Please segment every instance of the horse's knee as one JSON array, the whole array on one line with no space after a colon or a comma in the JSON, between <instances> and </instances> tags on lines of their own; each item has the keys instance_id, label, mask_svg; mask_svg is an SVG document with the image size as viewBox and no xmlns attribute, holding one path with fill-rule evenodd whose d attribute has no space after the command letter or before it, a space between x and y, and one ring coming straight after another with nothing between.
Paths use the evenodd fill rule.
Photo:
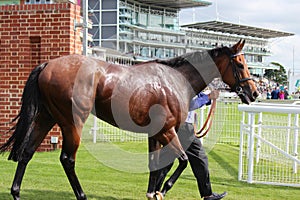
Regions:
<instances>
[{"instance_id":1,"label":"horse's knee","mask_svg":"<svg viewBox=\"0 0 300 200\"><path fill-rule=\"evenodd\" d=\"M186 168L188 164L188 160L185 160L180 162L182 167L182 168Z\"/></svg>"},{"instance_id":2,"label":"horse's knee","mask_svg":"<svg viewBox=\"0 0 300 200\"><path fill-rule=\"evenodd\" d=\"M186 153L184 153L178 158L179 160L179 164L180 164L182 168L186 168L188 164L188 157Z\"/></svg>"}]
</instances>

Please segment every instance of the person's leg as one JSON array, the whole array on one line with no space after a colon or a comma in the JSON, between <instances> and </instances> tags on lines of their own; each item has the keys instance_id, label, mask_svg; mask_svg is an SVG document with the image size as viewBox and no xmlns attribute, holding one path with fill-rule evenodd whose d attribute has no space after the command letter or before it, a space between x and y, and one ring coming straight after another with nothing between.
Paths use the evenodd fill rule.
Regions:
<instances>
[{"instance_id":1,"label":"person's leg","mask_svg":"<svg viewBox=\"0 0 300 200\"><path fill-rule=\"evenodd\" d=\"M197 181L199 193L202 198L204 197L204 200L219 200L226 196L228 192L225 192L221 194L213 193L212 191L208 166L208 159L203 146L200 140L201 139L196 138L194 134L194 129L193 125L187 123L181 127L179 132L180 140L185 150L187 155L194 175Z\"/></svg>"},{"instance_id":2,"label":"person's leg","mask_svg":"<svg viewBox=\"0 0 300 200\"><path fill-rule=\"evenodd\" d=\"M204 149L201 143L200 139L196 138L194 134L194 127L192 124L186 123L179 128L178 135L183 147L186 152L193 172L198 184L198 187L201 197L208 196L212 194L211 184L210 182L208 166L208 160Z\"/></svg>"},{"instance_id":3,"label":"person's leg","mask_svg":"<svg viewBox=\"0 0 300 200\"><path fill-rule=\"evenodd\" d=\"M204 197L212 195L212 191L208 166L208 159L200 140L195 138L194 140L186 151L186 152L188 156L191 167L194 175L197 181L198 187L201 197Z\"/></svg>"}]
</instances>

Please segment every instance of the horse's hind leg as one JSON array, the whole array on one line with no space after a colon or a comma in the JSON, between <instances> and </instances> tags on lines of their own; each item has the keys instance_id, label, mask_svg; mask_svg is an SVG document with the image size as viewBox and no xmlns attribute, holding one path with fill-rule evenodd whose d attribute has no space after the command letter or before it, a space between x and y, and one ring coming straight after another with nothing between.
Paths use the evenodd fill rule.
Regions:
<instances>
[{"instance_id":1,"label":"horse's hind leg","mask_svg":"<svg viewBox=\"0 0 300 200\"><path fill-rule=\"evenodd\" d=\"M80 143L80 141L82 126L80 126L80 128L73 126L75 125L70 125L68 126L62 126L63 140L63 145L60 160L73 190L78 200L87 200L86 196L83 191L80 184L75 171L75 165L76 153Z\"/></svg>"},{"instance_id":2,"label":"horse's hind leg","mask_svg":"<svg viewBox=\"0 0 300 200\"><path fill-rule=\"evenodd\" d=\"M23 155L20 161L18 161L18 165L16 170L15 175L11 189L11 193L14 199L15 200L19 200L20 198L20 189L22 180L28 163L31 159L34 153L45 137L49 131L54 125L55 123L51 117L47 112L43 111L42 110L35 121L35 124L33 130L33 131L30 136L28 144L25 149L23 153Z\"/></svg>"}]
</instances>

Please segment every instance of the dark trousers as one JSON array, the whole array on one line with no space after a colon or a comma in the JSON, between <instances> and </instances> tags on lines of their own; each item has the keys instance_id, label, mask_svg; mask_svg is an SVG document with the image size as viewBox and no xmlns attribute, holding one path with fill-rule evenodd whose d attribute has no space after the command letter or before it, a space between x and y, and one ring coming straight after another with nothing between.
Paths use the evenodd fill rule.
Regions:
<instances>
[{"instance_id":1,"label":"dark trousers","mask_svg":"<svg viewBox=\"0 0 300 200\"><path fill-rule=\"evenodd\" d=\"M193 125L188 123L184 123L179 129L178 131L178 135L181 143L187 155L194 175L197 181L198 185L198 187L201 197L208 196L212 194L208 165L208 159L204 149L200 140L200 139L195 137L194 132L194 127Z\"/></svg>"},{"instance_id":2,"label":"dark trousers","mask_svg":"<svg viewBox=\"0 0 300 200\"><path fill-rule=\"evenodd\" d=\"M181 143L187 155L194 175L197 181L198 187L201 197L210 196L212 193L208 167L208 159L206 155L205 151L200 140L201 139L196 138L194 134L194 129L193 125L188 123L184 123L178 130L178 136ZM161 170L158 176L157 182L156 191L160 191L165 178L167 174L173 166L175 158L174 153L170 152L163 148L159 155L159 162Z\"/></svg>"}]
</instances>

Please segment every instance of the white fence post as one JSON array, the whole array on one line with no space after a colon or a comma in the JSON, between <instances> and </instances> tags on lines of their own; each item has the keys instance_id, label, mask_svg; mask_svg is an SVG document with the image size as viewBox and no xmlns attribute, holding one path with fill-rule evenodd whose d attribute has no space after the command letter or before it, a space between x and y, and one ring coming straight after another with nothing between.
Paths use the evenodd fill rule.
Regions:
<instances>
[{"instance_id":1,"label":"white fence post","mask_svg":"<svg viewBox=\"0 0 300 200\"><path fill-rule=\"evenodd\" d=\"M294 148L293 146L294 151L293 153L295 158L297 159L298 157L298 133L299 121L298 123L299 119L299 114L295 114L295 124L294 139ZM297 173L297 163L298 162L294 161L293 170L294 173Z\"/></svg>"},{"instance_id":2,"label":"white fence post","mask_svg":"<svg viewBox=\"0 0 300 200\"><path fill-rule=\"evenodd\" d=\"M262 140L258 139L256 149L256 163L260 162L259 161L260 155L261 141ZM259 113L258 122L258 136L261 136L262 130L262 112Z\"/></svg>"},{"instance_id":3,"label":"white fence post","mask_svg":"<svg viewBox=\"0 0 300 200\"><path fill-rule=\"evenodd\" d=\"M252 183L253 177L253 169L254 151L254 142L255 126L255 113L250 113L250 119L249 142L249 154L248 171L248 178L247 182L249 183Z\"/></svg>"},{"instance_id":4,"label":"white fence post","mask_svg":"<svg viewBox=\"0 0 300 200\"><path fill-rule=\"evenodd\" d=\"M290 128L287 130L286 143L286 152L289 153L290 153L290 147L289 142L290 144L290 139L291 129ZM289 127L291 127L292 115L293 114L288 114L288 122L287 126Z\"/></svg>"},{"instance_id":5,"label":"white fence post","mask_svg":"<svg viewBox=\"0 0 300 200\"><path fill-rule=\"evenodd\" d=\"M240 146L239 159L239 163L238 180L240 181L242 180L243 168L243 156L244 140L244 131L243 131L245 127L245 112L242 112L242 118L240 124Z\"/></svg>"}]
</instances>

